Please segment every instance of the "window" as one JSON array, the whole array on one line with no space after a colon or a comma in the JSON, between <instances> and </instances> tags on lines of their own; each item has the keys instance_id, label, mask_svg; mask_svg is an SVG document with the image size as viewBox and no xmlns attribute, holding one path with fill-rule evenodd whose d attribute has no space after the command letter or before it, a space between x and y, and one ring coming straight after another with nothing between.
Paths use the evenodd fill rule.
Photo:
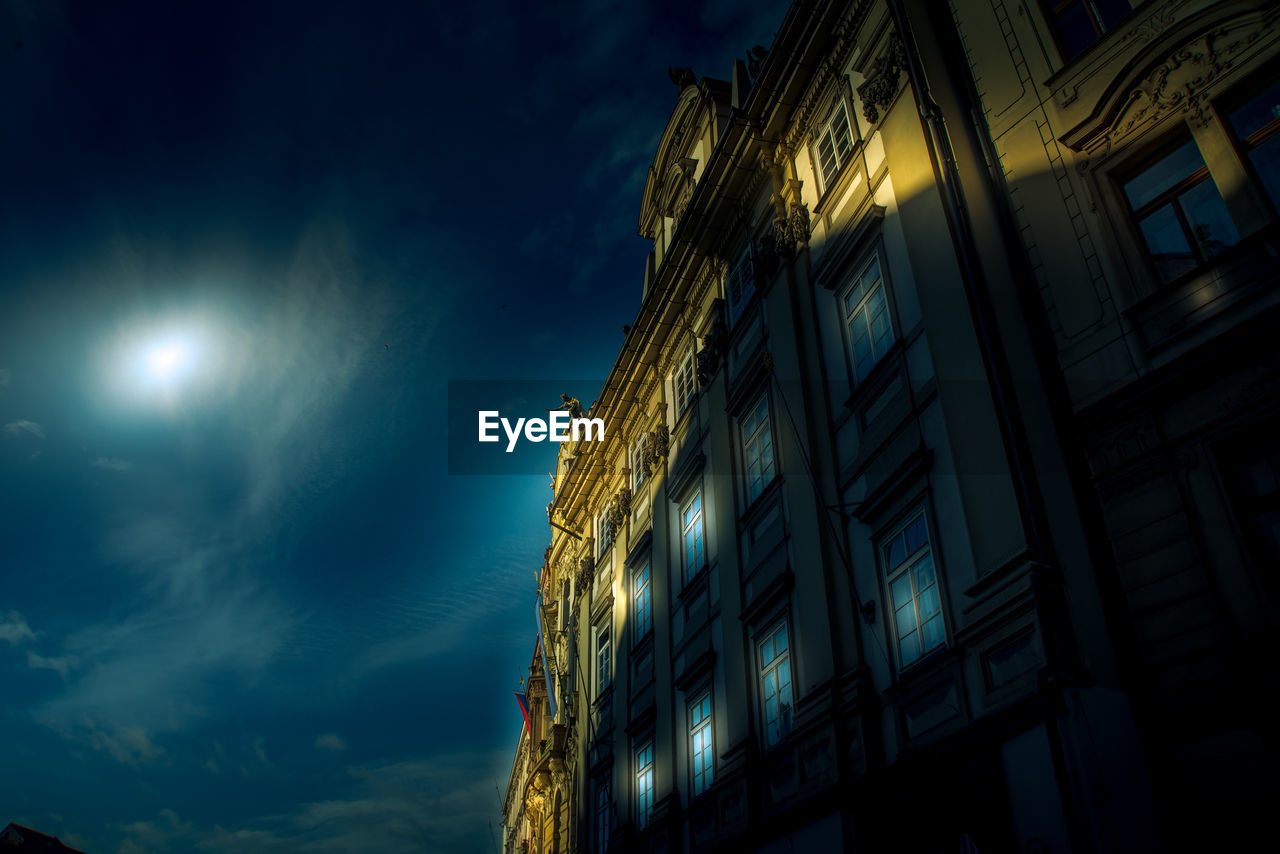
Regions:
<instances>
[{"instance_id":1,"label":"window","mask_svg":"<svg viewBox=\"0 0 1280 854\"><path fill-rule=\"evenodd\" d=\"M785 621L772 629L758 645L765 746L772 746L791 730L792 686L787 627Z\"/></svg>"},{"instance_id":2,"label":"window","mask_svg":"<svg viewBox=\"0 0 1280 854\"><path fill-rule=\"evenodd\" d=\"M726 292L729 308L729 316L730 325L736 323L754 294L754 270L750 248L744 251L736 266L731 270L726 279Z\"/></svg>"},{"instance_id":3,"label":"window","mask_svg":"<svg viewBox=\"0 0 1280 854\"><path fill-rule=\"evenodd\" d=\"M637 493L646 481L648 476L645 464L645 456L648 439L647 435L642 435L633 447L631 455L631 465L632 487Z\"/></svg>"},{"instance_id":4,"label":"window","mask_svg":"<svg viewBox=\"0 0 1280 854\"><path fill-rule=\"evenodd\" d=\"M1228 114L1227 119L1243 157L1249 163L1273 206L1280 207L1280 83L1275 83L1259 95Z\"/></svg>"},{"instance_id":5,"label":"window","mask_svg":"<svg viewBox=\"0 0 1280 854\"><path fill-rule=\"evenodd\" d=\"M594 850L603 852L608 849L611 826L611 818L610 814L612 798L611 783L608 778L602 778L597 781L595 789L594 816L595 840L596 845Z\"/></svg>"},{"instance_id":6,"label":"window","mask_svg":"<svg viewBox=\"0 0 1280 854\"><path fill-rule=\"evenodd\" d=\"M606 508L597 516L597 528L598 558L606 554L612 544L612 531L608 521L608 509Z\"/></svg>"},{"instance_id":7,"label":"window","mask_svg":"<svg viewBox=\"0 0 1280 854\"><path fill-rule=\"evenodd\" d=\"M611 685L612 675L612 658L610 626L606 624L597 628L596 640L597 696Z\"/></svg>"},{"instance_id":8,"label":"window","mask_svg":"<svg viewBox=\"0 0 1280 854\"><path fill-rule=\"evenodd\" d=\"M651 565L647 563L633 576L634 641L638 642L648 635L652 627Z\"/></svg>"},{"instance_id":9,"label":"window","mask_svg":"<svg viewBox=\"0 0 1280 854\"><path fill-rule=\"evenodd\" d=\"M636 812L636 821L639 828L647 827L652 815L654 791L654 751L652 739L641 745L635 752Z\"/></svg>"},{"instance_id":10,"label":"window","mask_svg":"<svg viewBox=\"0 0 1280 854\"><path fill-rule=\"evenodd\" d=\"M1194 141L1188 140L1148 165L1124 183L1124 190L1158 275L1163 282L1170 282L1194 270L1238 240L1239 236L1222 198Z\"/></svg>"},{"instance_id":11,"label":"window","mask_svg":"<svg viewBox=\"0 0 1280 854\"><path fill-rule=\"evenodd\" d=\"M853 149L853 138L845 104L842 98L837 103L830 118L817 139L816 150L819 173L823 190L829 188L848 161Z\"/></svg>"},{"instance_id":12,"label":"window","mask_svg":"<svg viewBox=\"0 0 1280 854\"><path fill-rule=\"evenodd\" d=\"M689 710L691 780L692 794L697 795L704 791L713 781L713 742L710 692L706 691L690 705Z\"/></svg>"},{"instance_id":13,"label":"window","mask_svg":"<svg viewBox=\"0 0 1280 854\"><path fill-rule=\"evenodd\" d=\"M684 568L686 581L694 576L703 566L705 562L703 511L701 491L697 490L681 509L682 540L684 548Z\"/></svg>"},{"instance_id":14,"label":"window","mask_svg":"<svg viewBox=\"0 0 1280 854\"><path fill-rule=\"evenodd\" d=\"M767 394L763 394L741 423L743 449L746 473L746 498L748 505L762 493L765 486L773 479L775 472Z\"/></svg>"},{"instance_id":15,"label":"window","mask_svg":"<svg viewBox=\"0 0 1280 854\"><path fill-rule=\"evenodd\" d=\"M931 553L925 514L921 511L881 547L889 591L889 597L900 667L905 668L918 660L926 653L944 644L946 640L935 569Z\"/></svg>"},{"instance_id":16,"label":"window","mask_svg":"<svg viewBox=\"0 0 1280 854\"><path fill-rule=\"evenodd\" d=\"M894 336L887 304L879 254L878 250L864 265L843 296L842 307L855 384L863 381L892 344Z\"/></svg>"},{"instance_id":17,"label":"window","mask_svg":"<svg viewBox=\"0 0 1280 854\"><path fill-rule=\"evenodd\" d=\"M1129 0L1044 0L1046 12L1055 31L1064 54L1064 59L1070 60L1084 51L1132 11Z\"/></svg>"},{"instance_id":18,"label":"window","mask_svg":"<svg viewBox=\"0 0 1280 854\"><path fill-rule=\"evenodd\" d=\"M694 397L696 386L695 353L691 347L677 369L675 380L675 393L676 413L677 419L687 410Z\"/></svg>"}]
</instances>

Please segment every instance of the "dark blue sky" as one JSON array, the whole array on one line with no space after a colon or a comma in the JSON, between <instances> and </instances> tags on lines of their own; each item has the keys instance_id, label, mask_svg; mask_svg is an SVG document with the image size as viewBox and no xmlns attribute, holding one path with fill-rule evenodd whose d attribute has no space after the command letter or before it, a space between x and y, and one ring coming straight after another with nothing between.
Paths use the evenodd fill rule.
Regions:
<instances>
[{"instance_id":1,"label":"dark blue sky","mask_svg":"<svg viewBox=\"0 0 1280 854\"><path fill-rule=\"evenodd\" d=\"M330 852L489 851L521 718L510 693L533 648L532 581L546 542L547 477L448 476L444 434L448 380L604 377L638 302L646 243L634 235L644 174L677 92L665 72L673 64L721 78L749 45L770 42L785 2L480 4L370 3L116 3L16 0L0 7L0 672L0 820L30 824L96 854L151 852ZM173 375L156 377L150 354L171 343L182 351ZM598 389L567 389L589 400Z\"/></svg>"}]
</instances>

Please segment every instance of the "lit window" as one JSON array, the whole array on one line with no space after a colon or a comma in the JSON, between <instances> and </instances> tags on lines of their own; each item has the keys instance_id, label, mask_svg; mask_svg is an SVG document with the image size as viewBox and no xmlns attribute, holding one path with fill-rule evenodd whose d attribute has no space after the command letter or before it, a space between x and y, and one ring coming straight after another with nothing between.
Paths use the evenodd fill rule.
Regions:
<instances>
[{"instance_id":1,"label":"lit window","mask_svg":"<svg viewBox=\"0 0 1280 854\"><path fill-rule=\"evenodd\" d=\"M879 254L877 252L868 260L841 299L855 383L862 382L893 343L894 337L887 304Z\"/></svg>"},{"instance_id":2,"label":"lit window","mask_svg":"<svg viewBox=\"0 0 1280 854\"><path fill-rule=\"evenodd\" d=\"M1260 94L1229 114L1228 121L1243 155L1251 165L1258 179L1273 205L1280 207L1280 83L1276 83Z\"/></svg>"},{"instance_id":3,"label":"lit window","mask_svg":"<svg viewBox=\"0 0 1280 854\"><path fill-rule=\"evenodd\" d=\"M648 476L644 461L648 439L647 435L642 435L633 447L631 455L632 467L632 488L637 492L646 481Z\"/></svg>"},{"instance_id":4,"label":"lit window","mask_svg":"<svg viewBox=\"0 0 1280 854\"><path fill-rule=\"evenodd\" d=\"M685 357L681 362L675 377L675 389L676 413L678 417L686 411L693 399L696 388L695 354L691 347Z\"/></svg>"},{"instance_id":5,"label":"lit window","mask_svg":"<svg viewBox=\"0 0 1280 854\"><path fill-rule=\"evenodd\" d=\"M713 781L713 739L710 692L705 692L689 706L690 736L690 756L692 780L692 794L697 795L704 791Z\"/></svg>"},{"instance_id":6,"label":"lit window","mask_svg":"<svg viewBox=\"0 0 1280 854\"><path fill-rule=\"evenodd\" d=\"M597 689L597 696L610 686L612 678L612 656L610 627L606 624L598 628L596 639Z\"/></svg>"},{"instance_id":7,"label":"lit window","mask_svg":"<svg viewBox=\"0 0 1280 854\"><path fill-rule=\"evenodd\" d=\"M746 478L746 497L748 505L760 495L766 485L773 479L775 471L767 395L763 395L743 420L741 426Z\"/></svg>"},{"instance_id":8,"label":"lit window","mask_svg":"<svg viewBox=\"0 0 1280 854\"><path fill-rule=\"evenodd\" d=\"M647 636L651 630L652 624L651 567L647 562L640 571L635 573L633 582L634 588L633 594L634 614L634 638L637 642Z\"/></svg>"},{"instance_id":9,"label":"lit window","mask_svg":"<svg viewBox=\"0 0 1280 854\"><path fill-rule=\"evenodd\" d=\"M900 666L905 668L946 642L936 575L925 517L922 511L882 545L881 549L889 590L889 596Z\"/></svg>"},{"instance_id":10,"label":"lit window","mask_svg":"<svg viewBox=\"0 0 1280 854\"><path fill-rule=\"evenodd\" d=\"M1160 279L1169 282L1195 269L1237 241L1239 236L1218 190L1194 141L1189 140L1143 169L1124 183L1124 190Z\"/></svg>"},{"instance_id":11,"label":"lit window","mask_svg":"<svg viewBox=\"0 0 1280 854\"><path fill-rule=\"evenodd\" d=\"M606 509L599 514L597 518L597 529L598 557L604 555L612 544L613 539L611 527L608 522L608 510Z\"/></svg>"},{"instance_id":12,"label":"lit window","mask_svg":"<svg viewBox=\"0 0 1280 854\"><path fill-rule=\"evenodd\" d=\"M751 253L748 248L743 254L736 266L730 272L726 280L726 292L728 300L730 325L734 324L741 315L754 294L754 271Z\"/></svg>"},{"instance_id":13,"label":"lit window","mask_svg":"<svg viewBox=\"0 0 1280 854\"><path fill-rule=\"evenodd\" d=\"M602 778L596 784L595 793L594 818L596 851L604 851L608 848L611 826L611 806L612 798L611 783L608 778Z\"/></svg>"},{"instance_id":14,"label":"lit window","mask_svg":"<svg viewBox=\"0 0 1280 854\"><path fill-rule=\"evenodd\" d=\"M765 744L771 747L790 731L792 722L792 685L787 626L784 621L769 632L758 645Z\"/></svg>"},{"instance_id":15,"label":"lit window","mask_svg":"<svg viewBox=\"0 0 1280 854\"><path fill-rule=\"evenodd\" d=\"M643 828L647 826L652 816L654 792L654 756L653 741L648 741L638 748L635 753L636 807L636 819L638 827Z\"/></svg>"},{"instance_id":16,"label":"lit window","mask_svg":"<svg viewBox=\"0 0 1280 854\"><path fill-rule=\"evenodd\" d=\"M841 170L848 161L853 148L853 139L850 124L844 102L840 100L836 105L831 117L819 136L817 142L817 157L822 188L829 188Z\"/></svg>"},{"instance_id":17,"label":"lit window","mask_svg":"<svg viewBox=\"0 0 1280 854\"><path fill-rule=\"evenodd\" d=\"M1066 59L1074 58L1099 39L1103 34L1111 29L1132 10L1129 0L1044 0L1048 15L1057 34Z\"/></svg>"},{"instance_id":18,"label":"lit window","mask_svg":"<svg viewBox=\"0 0 1280 854\"><path fill-rule=\"evenodd\" d=\"M684 505L681 512L682 539L684 548L684 567L686 580L693 577L704 565L705 557L703 511L701 491L699 489Z\"/></svg>"}]
</instances>

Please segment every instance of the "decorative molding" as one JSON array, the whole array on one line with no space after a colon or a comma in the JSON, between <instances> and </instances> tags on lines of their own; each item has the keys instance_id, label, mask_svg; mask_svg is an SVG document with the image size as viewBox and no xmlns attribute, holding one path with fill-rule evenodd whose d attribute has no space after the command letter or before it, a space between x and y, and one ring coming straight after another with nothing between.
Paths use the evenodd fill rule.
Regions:
<instances>
[{"instance_id":1,"label":"decorative molding","mask_svg":"<svg viewBox=\"0 0 1280 854\"><path fill-rule=\"evenodd\" d=\"M895 31L890 36L884 53L875 60L867 80L856 89L863 102L863 114L868 122L874 124L879 120L879 110L889 106L899 91L901 74L906 68L907 57L904 45L899 35Z\"/></svg>"},{"instance_id":2,"label":"decorative molding","mask_svg":"<svg viewBox=\"0 0 1280 854\"><path fill-rule=\"evenodd\" d=\"M703 340L703 347L697 351L696 358L697 379L702 388L709 386L715 374L718 370L725 351L727 340L725 325L722 317L717 315Z\"/></svg>"}]
</instances>

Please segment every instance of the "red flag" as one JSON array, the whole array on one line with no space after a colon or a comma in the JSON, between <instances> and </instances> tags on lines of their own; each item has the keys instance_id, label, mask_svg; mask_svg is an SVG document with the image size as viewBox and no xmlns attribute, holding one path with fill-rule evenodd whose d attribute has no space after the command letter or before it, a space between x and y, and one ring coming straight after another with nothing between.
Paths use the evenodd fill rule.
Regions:
<instances>
[{"instance_id":1,"label":"red flag","mask_svg":"<svg viewBox=\"0 0 1280 854\"><path fill-rule=\"evenodd\" d=\"M526 695L521 691L514 692L514 693L523 715L526 727L528 727L532 736L532 729L528 712Z\"/></svg>"}]
</instances>

